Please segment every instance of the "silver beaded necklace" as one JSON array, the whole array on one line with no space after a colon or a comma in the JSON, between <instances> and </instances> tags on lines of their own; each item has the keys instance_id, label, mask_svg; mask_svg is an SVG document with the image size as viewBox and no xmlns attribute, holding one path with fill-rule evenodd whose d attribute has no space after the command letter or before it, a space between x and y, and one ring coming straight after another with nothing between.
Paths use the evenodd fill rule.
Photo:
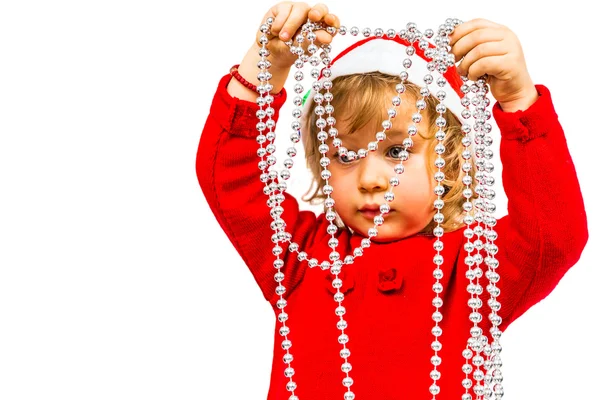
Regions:
<instances>
[{"instance_id":1,"label":"silver beaded necklace","mask_svg":"<svg viewBox=\"0 0 600 400\"><path fill-rule=\"evenodd\" d=\"M334 237L339 228L334 223L337 215L333 209L335 202L330 196L334 188L327 183L330 178L327 138L332 137L339 154L349 159L364 158L377 149L378 143L386 138L385 132L390 129L403 93L415 50L413 44L417 43L429 60L427 67L431 73L424 77L425 86L420 91L422 98L416 101L417 111L412 117L413 124L408 129L409 137L403 141L404 150L400 153L400 163L394 167L395 176L389 179L392 188L383 196L390 203L394 198L393 188L399 184L399 177L404 171L403 162L409 159L408 148L412 147L412 137L417 133L422 111L425 107L425 98L431 95L429 85L433 83L435 72L439 74L436 82L439 89L435 95L439 101L435 150L437 157L434 164L438 170L433 174L437 184L433 190L436 195L433 233L435 237L433 263L433 305L435 309L432 315L434 325L431 332L434 337L431 346L434 353L431 359L432 368L430 375L432 382L428 390L434 400L441 390L437 383L441 375L437 368L442 361L438 353L442 347L440 339L443 301L440 295L444 289L440 281L443 276L443 229L440 224L444 221L442 195L446 192L441 183L444 179L444 145L446 120L441 115L446 111L444 86L448 83L442 75L456 62L450 50L448 36L461 21L449 18L439 27L436 37L430 28L421 33L413 22L400 31L364 28L361 33L366 37L372 36L393 38L397 35L411 44L406 48L407 56L403 63L404 71L400 73L401 82L396 87L397 96L392 99L392 107L388 109L389 119L382 122L382 129L368 145L368 149L361 149L356 152L348 151L337 136L331 101L333 97L330 63L331 44L317 47L315 30L325 29L332 35L337 29L308 21L295 38L297 47L292 39L286 43L298 58L294 64L296 68L293 104L297 107L291 112L294 118L290 139L293 145L286 151L289 158L284 161L284 169L278 173L272 168L275 164L275 129L272 89L267 45L273 18L269 18L261 25L259 73L257 124L257 135L260 176L273 220L271 227L275 232L272 236L275 273L278 314L279 332L283 338L281 345L286 352L282 360L286 364L284 374L289 380L285 387L290 393L289 400L299 400L295 393L297 385L294 381L293 356L290 352L291 342L288 337L291 329L285 324L289 317L285 310L287 302L283 296L287 290L282 283L285 277L281 269L284 265L280 243L289 242L288 250L298 253L298 261L307 261L310 269L318 266L334 275L331 284L337 291L332 298L337 304L334 312L339 318L337 328L341 331L337 341L341 344L342 371L347 375L343 378L344 400L354 400L357 396L350 390L354 382L351 376L350 350L347 346L350 337L343 331L348 327L344 317L346 310L343 305L344 295L340 290L343 283L339 276L344 265L351 264L370 246L372 237L377 236L377 227L383 224L385 214L391 210L388 204L380 204L380 214L374 218L374 226L368 230L368 238L362 239L360 246L353 249L352 254L343 257L336 250L339 241ZM464 108L461 114L463 141L462 163L464 191L463 216L466 256L464 261L468 268L465 276L470 280L466 289L471 296L467 305L471 310L469 318L473 325L462 355L465 361L462 367L465 377L462 382L465 391L460 400L474 400L469 390L473 389L476 399L502 399L503 393L500 352L501 318L497 313L500 308L498 282L500 277L496 270L498 266L495 225L497 220L493 217L495 192L491 187L494 183L491 145L493 141L490 135L492 126L487 122L491 117L487 95L489 88L483 76L473 84L464 76L461 90L465 95L460 102ZM294 145L300 141L300 134L304 87L300 83L304 77L302 69L307 62L314 66L310 74L315 80L312 86L318 132L321 172L324 182L323 192L327 197L324 203L327 209L324 217L330 222L327 231L331 236L328 243L332 249L328 260L319 261L299 248L285 228L282 203L293 163L292 159L297 153ZM491 311L488 317L492 325L490 329L491 342L478 324L484 319L481 313L483 287L479 279L485 275L488 281L486 289L490 295L488 305ZM306 40L310 42L306 55L301 44ZM361 31L353 26L349 31L354 37ZM337 32L344 36L348 31L343 25ZM435 47L431 48L428 40L433 38ZM484 274L481 264L488 266ZM477 187L472 188L473 180L477 181ZM465 121L471 118L475 121L471 124ZM322 71L316 67L324 65ZM475 171L472 177L474 160Z\"/></svg>"}]
</instances>

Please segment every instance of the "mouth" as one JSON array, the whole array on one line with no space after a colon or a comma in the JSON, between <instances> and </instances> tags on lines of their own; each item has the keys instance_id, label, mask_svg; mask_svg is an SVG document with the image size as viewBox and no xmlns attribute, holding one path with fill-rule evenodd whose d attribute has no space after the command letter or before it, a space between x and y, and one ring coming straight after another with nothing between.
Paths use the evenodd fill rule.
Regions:
<instances>
[{"instance_id":1,"label":"mouth","mask_svg":"<svg viewBox=\"0 0 600 400\"><path fill-rule=\"evenodd\" d=\"M375 217L381 214L381 211L377 208L370 208L366 207L359 210L358 210L360 214L366 218L373 220ZM389 213L383 214L384 217L395 212L395 210L394 209L390 209Z\"/></svg>"}]
</instances>

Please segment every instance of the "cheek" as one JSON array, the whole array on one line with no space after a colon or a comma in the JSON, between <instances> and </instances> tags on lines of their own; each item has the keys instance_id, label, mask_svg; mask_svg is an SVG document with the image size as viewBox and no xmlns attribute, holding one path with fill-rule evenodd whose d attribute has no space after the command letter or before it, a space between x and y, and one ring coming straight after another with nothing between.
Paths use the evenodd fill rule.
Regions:
<instances>
[{"instance_id":1,"label":"cheek","mask_svg":"<svg viewBox=\"0 0 600 400\"><path fill-rule=\"evenodd\" d=\"M424 183L430 180L433 180L433 176L429 177L429 172L427 171L426 162L427 160L425 156L417 153L411 154L409 159L404 164L405 168L405 172L401 175L401 179L403 178L408 181L412 183Z\"/></svg>"},{"instance_id":2,"label":"cheek","mask_svg":"<svg viewBox=\"0 0 600 400\"><path fill-rule=\"evenodd\" d=\"M346 172L342 169L338 170L329 168L333 174L329 180L329 184L333 187L333 191L331 196L335 202L335 208L339 210L344 210L345 206L349 204L348 197L352 192L355 187L355 183L350 173Z\"/></svg>"},{"instance_id":3,"label":"cheek","mask_svg":"<svg viewBox=\"0 0 600 400\"><path fill-rule=\"evenodd\" d=\"M344 171L338 171L330 168L332 175L329 179L329 183L334 189L333 194L339 195L341 191L342 193L349 189L352 185L352 177L348 174L344 174Z\"/></svg>"},{"instance_id":4,"label":"cheek","mask_svg":"<svg viewBox=\"0 0 600 400\"><path fill-rule=\"evenodd\" d=\"M435 184L433 176L428 171L426 165L426 157L418 155L411 155L410 162L405 164L405 171L399 178L400 182L399 186L402 191L408 191L410 197L415 197L424 198L435 197L433 190Z\"/></svg>"}]
</instances>

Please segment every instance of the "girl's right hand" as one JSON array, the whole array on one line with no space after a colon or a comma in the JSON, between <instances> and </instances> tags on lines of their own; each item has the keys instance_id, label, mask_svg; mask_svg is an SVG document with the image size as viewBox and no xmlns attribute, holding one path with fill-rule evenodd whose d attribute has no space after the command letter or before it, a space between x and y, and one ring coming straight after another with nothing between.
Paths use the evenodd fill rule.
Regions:
<instances>
[{"instance_id":1,"label":"girl's right hand","mask_svg":"<svg viewBox=\"0 0 600 400\"><path fill-rule=\"evenodd\" d=\"M328 7L324 4L318 4L311 8L308 4L301 2L281 2L272 7L265 15L261 24L265 22L268 17L273 17L274 21L271 27L271 34L267 36L269 40L267 47L271 54L269 58L273 67L284 69L291 67L299 56L291 53L289 46L284 43L297 36L296 34L300 33L302 25L306 23L308 18L314 22L321 22L326 25L336 27L336 33L340 26L340 22L338 17L329 13ZM324 30L315 30L316 36L315 44L318 46L331 43L333 36ZM259 30L256 36L256 43L261 47L259 40L262 34ZM306 52L309 42L306 40L301 44Z\"/></svg>"}]
</instances>

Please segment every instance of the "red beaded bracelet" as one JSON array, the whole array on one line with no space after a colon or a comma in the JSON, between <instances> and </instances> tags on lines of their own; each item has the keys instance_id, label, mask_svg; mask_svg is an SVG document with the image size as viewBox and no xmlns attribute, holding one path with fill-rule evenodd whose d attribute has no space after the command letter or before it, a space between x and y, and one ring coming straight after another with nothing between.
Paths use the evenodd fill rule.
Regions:
<instances>
[{"instance_id":1,"label":"red beaded bracelet","mask_svg":"<svg viewBox=\"0 0 600 400\"><path fill-rule=\"evenodd\" d=\"M230 70L230 74L239 82L246 87L258 93L258 89L257 86L246 80L239 74L238 70L239 64L233 66ZM283 90L280 91L280 92L276 94L272 94L272 95L275 99L283 94Z\"/></svg>"}]
</instances>

